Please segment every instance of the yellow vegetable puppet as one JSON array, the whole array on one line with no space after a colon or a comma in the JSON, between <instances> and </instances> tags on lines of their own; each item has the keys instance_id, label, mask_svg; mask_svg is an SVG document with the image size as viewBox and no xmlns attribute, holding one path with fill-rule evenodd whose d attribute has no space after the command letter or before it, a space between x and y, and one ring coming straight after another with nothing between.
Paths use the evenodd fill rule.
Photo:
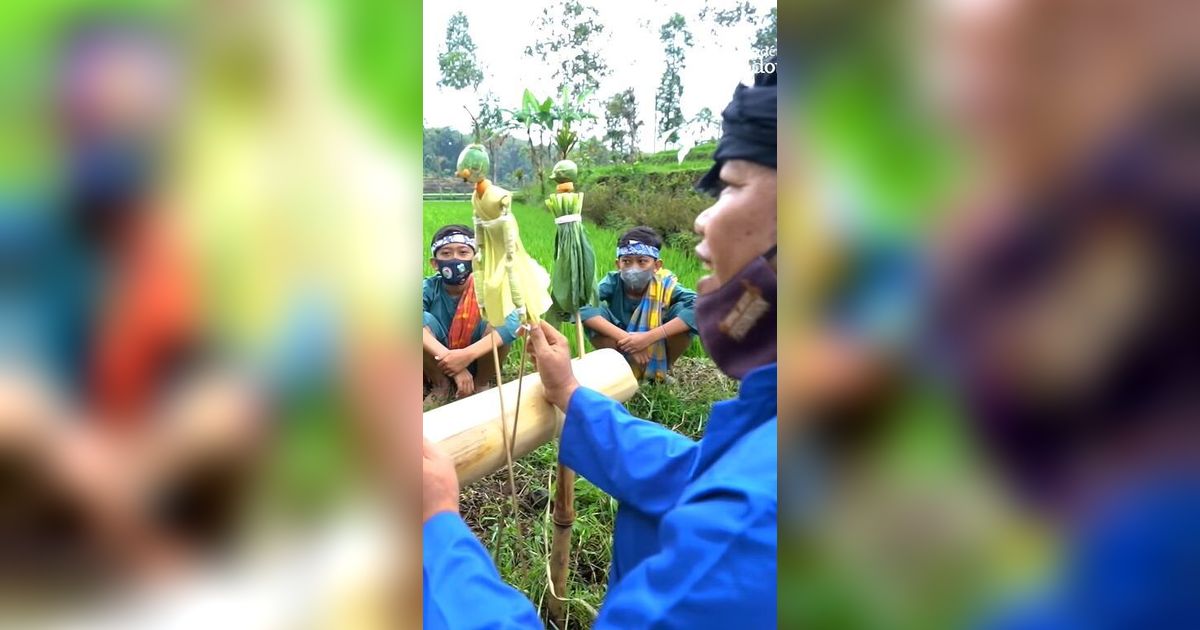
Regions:
<instances>
[{"instance_id":1,"label":"yellow vegetable puppet","mask_svg":"<svg viewBox=\"0 0 1200 630\"><path fill-rule=\"evenodd\" d=\"M536 322L551 307L549 275L526 252L520 239L518 226L511 211L511 193L485 178L491 163L484 146L473 144L467 146L459 156L456 169L459 177L476 185L472 201L477 247L475 274L475 285L478 301L484 317L494 327L502 326L507 315L515 309L522 309L522 322Z\"/></svg>"}]
</instances>

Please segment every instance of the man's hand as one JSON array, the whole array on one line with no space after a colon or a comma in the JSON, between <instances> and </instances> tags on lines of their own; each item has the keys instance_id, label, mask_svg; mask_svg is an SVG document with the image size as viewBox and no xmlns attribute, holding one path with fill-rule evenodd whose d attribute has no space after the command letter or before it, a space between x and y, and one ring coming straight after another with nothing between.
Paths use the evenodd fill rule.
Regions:
<instances>
[{"instance_id":1,"label":"man's hand","mask_svg":"<svg viewBox=\"0 0 1200 630\"><path fill-rule=\"evenodd\" d=\"M423 522L442 512L452 512L457 514L459 510L458 502L459 488L453 460L427 439L423 439L423 482L422 486Z\"/></svg>"},{"instance_id":2,"label":"man's hand","mask_svg":"<svg viewBox=\"0 0 1200 630\"><path fill-rule=\"evenodd\" d=\"M528 334L528 342L543 384L546 399L560 409L565 411L572 395L579 385L573 374L570 363L570 349L567 339L549 323L542 321L539 326L532 327Z\"/></svg>"},{"instance_id":3,"label":"man's hand","mask_svg":"<svg viewBox=\"0 0 1200 630\"><path fill-rule=\"evenodd\" d=\"M474 394L474 378L468 370L463 370L453 376L457 391L457 397L462 398Z\"/></svg>"},{"instance_id":4,"label":"man's hand","mask_svg":"<svg viewBox=\"0 0 1200 630\"><path fill-rule=\"evenodd\" d=\"M437 358L437 363L448 377L453 377L457 374L466 370L473 360L469 353L464 349L457 349L455 350L450 350L445 354Z\"/></svg>"},{"instance_id":5,"label":"man's hand","mask_svg":"<svg viewBox=\"0 0 1200 630\"><path fill-rule=\"evenodd\" d=\"M639 365L644 368L648 365L650 357L649 352L645 350L641 350L630 355L633 360Z\"/></svg>"},{"instance_id":6,"label":"man's hand","mask_svg":"<svg viewBox=\"0 0 1200 630\"><path fill-rule=\"evenodd\" d=\"M658 333L651 331L644 332L632 333L617 342L618 348L625 354L633 355L641 352L645 350L653 343L659 339Z\"/></svg>"}]
</instances>

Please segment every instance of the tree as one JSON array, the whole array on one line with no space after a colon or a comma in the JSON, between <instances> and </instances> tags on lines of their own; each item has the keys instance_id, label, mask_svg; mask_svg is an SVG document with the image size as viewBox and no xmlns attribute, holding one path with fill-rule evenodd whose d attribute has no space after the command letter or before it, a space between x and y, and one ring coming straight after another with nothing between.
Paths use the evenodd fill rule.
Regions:
<instances>
[{"instance_id":1,"label":"tree","mask_svg":"<svg viewBox=\"0 0 1200 630\"><path fill-rule=\"evenodd\" d=\"M581 173L589 166L593 166L614 163L614 154L605 144L601 139L593 137L582 140L578 143L577 154L583 158L581 168Z\"/></svg>"},{"instance_id":2,"label":"tree","mask_svg":"<svg viewBox=\"0 0 1200 630\"><path fill-rule=\"evenodd\" d=\"M474 142L484 145L490 157L493 170L491 177L494 182L498 180L500 156L498 149L508 137L508 131L513 128L513 123L504 116L505 112L499 105L497 97L490 91L480 99L478 108L474 112L464 107L471 118Z\"/></svg>"},{"instance_id":3,"label":"tree","mask_svg":"<svg viewBox=\"0 0 1200 630\"><path fill-rule=\"evenodd\" d=\"M708 22L710 26L710 33L717 36L719 29L734 26L744 21L753 22L758 11L749 1L738 2L729 8L721 9L714 8L711 4L711 0L707 0L698 15L699 22ZM773 14L776 9L772 9Z\"/></svg>"},{"instance_id":4,"label":"tree","mask_svg":"<svg viewBox=\"0 0 1200 630\"><path fill-rule=\"evenodd\" d=\"M700 141L705 141L719 138L721 130L721 122L714 114L710 108L704 106L691 121L696 129L696 135Z\"/></svg>"},{"instance_id":5,"label":"tree","mask_svg":"<svg viewBox=\"0 0 1200 630\"><path fill-rule=\"evenodd\" d=\"M423 160L427 168L431 168L434 175L448 174L456 162L458 153L466 143L467 139L459 132L451 128L443 127L439 128L425 128L423 134Z\"/></svg>"},{"instance_id":6,"label":"tree","mask_svg":"<svg viewBox=\"0 0 1200 630\"><path fill-rule=\"evenodd\" d=\"M469 21L465 14L460 11L451 16L446 31L446 49L438 56L438 60L441 77L438 82L437 86L460 90L468 87L477 88L484 78L476 58L476 46L469 33Z\"/></svg>"},{"instance_id":7,"label":"tree","mask_svg":"<svg viewBox=\"0 0 1200 630\"><path fill-rule=\"evenodd\" d=\"M772 8L769 13L760 20L754 43L756 51L760 52L774 49L777 45L777 8Z\"/></svg>"},{"instance_id":8,"label":"tree","mask_svg":"<svg viewBox=\"0 0 1200 630\"><path fill-rule=\"evenodd\" d=\"M556 105L554 122L558 124L555 136L555 143L559 152L559 160L567 159L570 151L578 141L578 133L572 128L573 124L588 120L595 120L595 116L587 111L586 103L590 95L590 91L577 94L573 96L564 88Z\"/></svg>"},{"instance_id":9,"label":"tree","mask_svg":"<svg viewBox=\"0 0 1200 630\"><path fill-rule=\"evenodd\" d=\"M660 29L660 39L663 43L666 56L666 65L656 94L657 132L659 137L664 137L667 144L678 142L679 138L678 129L684 122L681 106L683 90L680 75L685 67L685 57L686 49L692 47L692 36L687 27L685 18L676 12Z\"/></svg>"},{"instance_id":10,"label":"tree","mask_svg":"<svg viewBox=\"0 0 1200 630\"><path fill-rule=\"evenodd\" d=\"M529 155L539 184L541 195L546 196L544 158L548 156L547 133L553 136L557 112L552 97L539 102L529 89L524 90L521 109L507 111L514 122L524 127L529 147ZM537 136L535 141L535 131Z\"/></svg>"},{"instance_id":11,"label":"tree","mask_svg":"<svg viewBox=\"0 0 1200 630\"><path fill-rule=\"evenodd\" d=\"M546 7L530 31L541 34L552 34L548 39L539 40L525 49L525 55L540 61L545 68L554 68L550 77L555 83L555 92L562 92L565 87L581 92L596 92L599 88L600 79L610 74L611 70L600 55L604 38L605 26L597 20L598 10L577 0L563 0L559 3Z\"/></svg>"},{"instance_id":12,"label":"tree","mask_svg":"<svg viewBox=\"0 0 1200 630\"><path fill-rule=\"evenodd\" d=\"M606 133L605 138L610 144L612 152L621 155L626 159L633 159L637 153L637 138L638 130L644 123L638 119L638 109L634 91L631 87L612 96L605 104Z\"/></svg>"}]
</instances>

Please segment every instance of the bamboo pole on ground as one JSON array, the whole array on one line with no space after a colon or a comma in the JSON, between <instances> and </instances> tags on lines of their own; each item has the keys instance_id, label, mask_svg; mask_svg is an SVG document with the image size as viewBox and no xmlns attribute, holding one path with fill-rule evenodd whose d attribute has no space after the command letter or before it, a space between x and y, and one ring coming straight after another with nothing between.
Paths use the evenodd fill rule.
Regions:
<instances>
[{"instance_id":1,"label":"bamboo pole on ground","mask_svg":"<svg viewBox=\"0 0 1200 630\"><path fill-rule=\"evenodd\" d=\"M576 517L574 506L574 492L575 472L559 462L556 469L552 540L550 562L551 597L547 603L551 619L555 626L561 630L565 628L566 618L567 579L569 575L569 564L573 524ZM583 358L585 351L584 335L581 315L576 312L576 324L577 356Z\"/></svg>"},{"instance_id":2,"label":"bamboo pole on ground","mask_svg":"<svg viewBox=\"0 0 1200 630\"><path fill-rule=\"evenodd\" d=\"M437 444L454 460L460 484L465 486L506 466L508 451L503 442L508 438L507 425L496 422L497 405L502 389L505 396L515 395L519 383L510 382L493 389L444 405L425 413L423 419L423 434L432 442ZM531 373L523 378L525 394L520 404L522 421L511 446L514 461L528 454L557 435L561 420L558 410L545 399L539 374ZM619 402L628 401L638 389L638 383L623 356L614 349L595 350L572 362L573 371L580 385L599 392Z\"/></svg>"}]
</instances>

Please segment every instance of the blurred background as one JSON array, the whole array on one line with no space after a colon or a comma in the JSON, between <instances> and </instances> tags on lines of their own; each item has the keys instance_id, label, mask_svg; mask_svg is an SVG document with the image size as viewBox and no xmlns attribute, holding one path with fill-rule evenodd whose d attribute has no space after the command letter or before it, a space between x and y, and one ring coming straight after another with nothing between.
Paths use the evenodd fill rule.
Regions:
<instances>
[{"instance_id":1,"label":"blurred background","mask_svg":"<svg viewBox=\"0 0 1200 630\"><path fill-rule=\"evenodd\" d=\"M398 609L415 603L415 588L398 580L393 562L416 550L388 513L416 499L412 488L380 484L377 466L417 459L416 423L399 422L409 390L414 414L419 400L418 380L407 375L406 314L399 299L418 279L398 272L396 238L420 232L414 203L420 182L420 6L411 2L144 1L84 2L10 2L0 9L0 261L0 625L7 627L213 627L391 627ZM413 445L413 457L365 449L380 443ZM396 440L411 423L411 440Z\"/></svg>"},{"instance_id":2,"label":"blurred background","mask_svg":"<svg viewBox=\"0 0 1200 630\"><path fill-rule=\"evenodd\" d=\"M1023 0L826 2L780 3L781 83L787 91L780 153L787 176L780 197L786 321L781 324L781 441L780 620L787 627L854 628L1030 627L1189 627L1198 622L1193 598L1196 570L1197 447L1195 260L1199 171L1195 3L1171 1L1036 2Z\"/></svg>"}]
</instances>

